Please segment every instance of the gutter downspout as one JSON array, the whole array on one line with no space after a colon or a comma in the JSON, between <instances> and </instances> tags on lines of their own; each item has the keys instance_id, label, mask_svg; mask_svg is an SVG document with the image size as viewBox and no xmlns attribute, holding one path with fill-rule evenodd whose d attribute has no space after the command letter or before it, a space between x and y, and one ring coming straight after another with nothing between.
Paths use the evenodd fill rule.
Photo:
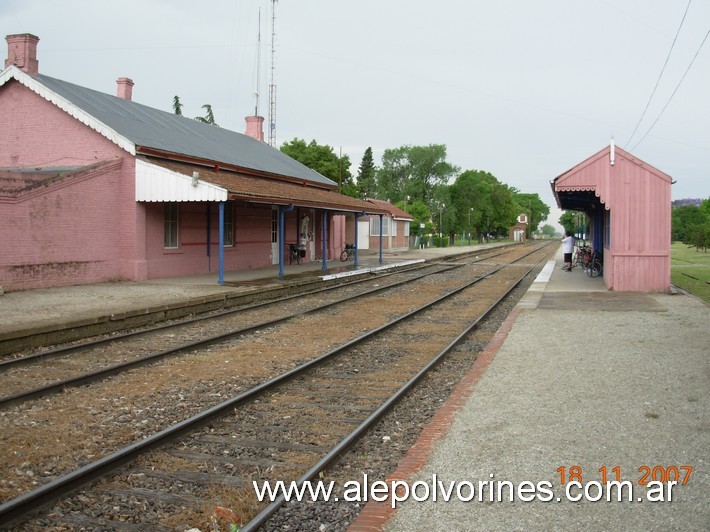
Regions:
<instances>
[{"instance_id":1,"label":"gutter downspout","mask_svg":"<svg viewBox=\"0 0 710 532\"><path fill-rule=\"evenodd\" d=\"M279 206L279 233L278 237L279 243L279 277L284 278L285 274L284 269L284 265L285 221L285 213L292 211L295 207L295 205L290 205L288 206ZM298 225L298 219L297 222Z\"/></svg>"}]
</instances>

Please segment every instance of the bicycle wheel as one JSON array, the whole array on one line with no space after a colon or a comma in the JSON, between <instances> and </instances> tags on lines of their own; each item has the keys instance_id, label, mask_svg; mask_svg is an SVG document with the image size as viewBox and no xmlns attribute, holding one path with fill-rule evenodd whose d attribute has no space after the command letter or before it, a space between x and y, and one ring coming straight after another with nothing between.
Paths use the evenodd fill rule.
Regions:
<instances>
[{"instance_id":1,"label":"bicycle wheel","mask_svg":"<svg viewBox=\"0 0 710 532\"><path fill-rule=\"evenodd\" d=\"M595 277L601 274L602 268L602 264L597 261L593 261L589 266L588 270L587 268L587 273L589 277Z\"/></svg>"},{"instance_id":2,"label":"bicycle wheel","mask_svg":"<svg viewBox=\"0 0 710 532\"><path fill-rule=\"evenodd\" d=\"M349 257L349 254L347 250L343 250L340 256L340 260L343 262L347 261Z\"/></svg>"}]
</instances>

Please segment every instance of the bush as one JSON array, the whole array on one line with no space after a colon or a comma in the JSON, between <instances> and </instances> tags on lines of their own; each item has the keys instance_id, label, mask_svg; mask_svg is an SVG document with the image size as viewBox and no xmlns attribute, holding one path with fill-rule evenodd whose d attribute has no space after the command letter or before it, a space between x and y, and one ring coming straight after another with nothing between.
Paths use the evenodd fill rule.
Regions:
<instances>
[{"instance_id":1,"label":"bush","mask_svg":"<svg viewBox=\"0 0 710 532\"><path fill-rule=\"evenodd\" d=\"M448 247L449 243L449 239L448 235L447 235L440 237L437 234L436 236L432 236L432 245L435 247Z\"/></svg>"}]
</instances>

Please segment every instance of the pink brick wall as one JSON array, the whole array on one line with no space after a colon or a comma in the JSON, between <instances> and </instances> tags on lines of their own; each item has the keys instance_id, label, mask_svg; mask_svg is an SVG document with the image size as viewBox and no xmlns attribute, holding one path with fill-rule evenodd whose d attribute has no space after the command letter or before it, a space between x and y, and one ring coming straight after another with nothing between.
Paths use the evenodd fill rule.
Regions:
<instances>
[{"instance_id":1,"label":"pink brick wall","mask_svg":"<svg viewBox=\"0 0 710 532\"><path fill-rule=\"evenodd\" d=\"M9 291L117 280L133 280L202 274L218 271L218 207L216 203L209 206L211 231L209 257L207 229L208 204L204 203L181 203L179 207L179 247L174 250L164 248L163 203L136 203L135 198L135 158L102 136L15 81L9 81L0 91L0 167L90 166L105 161L101 168L79 176L70 176L36 193L24 196L15 201L0 203L0 286ZM235 246L225 248L225 271L265 267L272 264L271 223L272 206L251 206L236 204ZM307 261L321 255L322 212L298 209L286 214L285 243L298 241L298 216L308 214L316 241L313 256L309 245ZM330 258L339 256L345 232L344 217L332 216L329 236Z\"/></svg>"},{"instance_id":2,"label":"pink brick wall","mask_svg":"<svg viewBox=\"0 0 710 532\"><path fill-rule=\"evenodd\" d=\"M123 223L128 219L135 219L135 210L132 157L101 136L18 83L10 80L0 91L0 167L13 167L91 165L101 161L114 161L101 171L66 178L39 192L20 197L18 201L0 205L0 283L6 291L94 282L125 277L125 261L135 244L135 225Z\"/></svg>"}]
</instances>

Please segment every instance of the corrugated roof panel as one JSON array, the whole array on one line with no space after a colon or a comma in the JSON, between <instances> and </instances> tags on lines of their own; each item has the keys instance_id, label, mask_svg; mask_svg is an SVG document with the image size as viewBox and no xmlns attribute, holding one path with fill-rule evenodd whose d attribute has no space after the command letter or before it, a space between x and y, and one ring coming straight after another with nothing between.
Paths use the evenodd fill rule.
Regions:
<instances>
[{"instance_id":1,"label":"corrugated roof panel","mask_svg":"<svg viewBox=\"0 0 710 532\"><path fill-rule=\"evenodd\" d=\"M221 187L197 179L196 186L193 186L193 178L149 163L140 159L136 159L136 201L149 202L215 201L226 201L228 197L228 191Z\"/></svg>"},{"instance_id":2,"label":"corrugated roof panel","mask_svg":"<svg viewBox=\"0 0 710 532\"><path fill-rule=\"evenodd\" d=\"M160 110L43 75L33 79L136 145L207 160L272 174L301 179L329 187L337 187L336 183L286 155L277 149L243 134L199 122L193 119Z\"/></svg>"}]
</instances>

